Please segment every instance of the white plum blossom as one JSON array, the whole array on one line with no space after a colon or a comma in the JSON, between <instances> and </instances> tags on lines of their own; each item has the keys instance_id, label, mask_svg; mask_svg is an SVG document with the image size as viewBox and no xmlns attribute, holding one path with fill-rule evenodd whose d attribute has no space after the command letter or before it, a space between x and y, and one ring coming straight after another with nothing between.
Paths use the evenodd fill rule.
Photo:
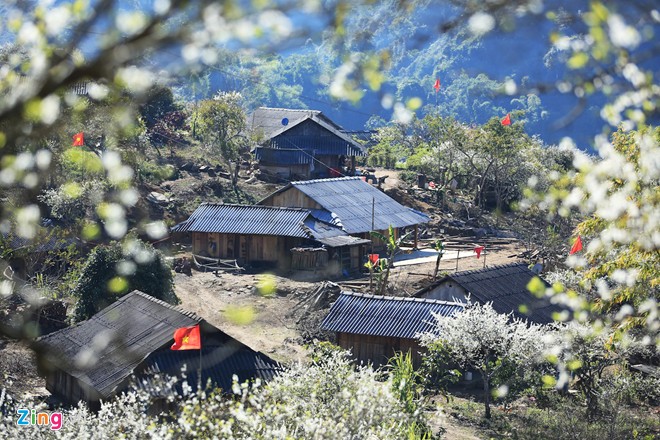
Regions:
<instances>
[{"instance_id":1,"label":"white plum blossom","mask_svg":"<svg viewBox=\"0 0 660 440\"><path fill-rule=\"evenodd\" d=\"M174 381L153 380L144 384L136 391L130 391L102 404L99 412L91 412L83 404L77 408L63 411L63 422L60 430L56 431L43 427L31 427L31 438L72 440L81 438L98 439L115 437L119 433L125 433L127 438L172 439L218 438L227 439L258 439L304 438L323 440L347 439L351 438L393 440L408 438L413 426L413 417L404 411L403 406L392 391L391 378L381 380L377 372L366 366L355 367L348 359L345 352L335 351L310 364L297 364L264 385L258 378L251 384L237 382L236 375L231 391L234 396L227 396L219 390L207 390L199 393L184 382L181 395L174 392ZM3 416L4 392L0 396L0 438L23 438L26 427L17 426L12 412L9 416ZM156 395L166 395L177 410L169 417L161 418L147 413L152 392ZM100 340L97 345L102 346L106 341ZM26 401L17 404L30 406Z\"/></svg>"},{"instance_id":2,"label":"white plum blossom","mask_svg":"<svg viewBox=\"0 0 660 440\"><path fill-rule=\"evenodd\" d=\"M523 368L533 364L540 359L545 347L544 340L545 328L539 325L528 323L504 314L497 313L489 303L485 304L471 303L464 310L451 317L435 316L434 329L419 336L423 346L432 347L435 341L441 341L448 351L451 359L463 368L476 371L481 374L484 388L484 401L486 409L486 418L490 417L491 382L495 374L508 362Z\"/></svg>"}]
</instances>

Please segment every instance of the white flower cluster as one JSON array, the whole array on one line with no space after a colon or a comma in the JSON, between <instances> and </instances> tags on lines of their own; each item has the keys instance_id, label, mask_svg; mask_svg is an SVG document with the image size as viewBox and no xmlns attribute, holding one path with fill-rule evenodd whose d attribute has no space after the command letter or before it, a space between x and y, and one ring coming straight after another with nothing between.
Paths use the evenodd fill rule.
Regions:
<instances>
[{"instance_id":1,"label":"white flower cluster","mask_svg":"<svg viewBox=\"0 0 660 440\"><path fill-rule=\"evenodd\" d=\"M98 413L91 412L83 406L64 412L62 427L58 432L43 426L18 427L13 413L0 402L0 438L25 438L26 434L32 439L72 439L79 440L112 438L141 439L280 439L284 438L325 439L407 439L413 422L391 390L391 379L378 381L377 373L370 367L355 367L347 358L346 353L337 351L310 365L296 365L264 386L258 380L251 384L234 382L233 399L219 392L199 393L187 392L173 400L179 410L157 417L148 414L150 397L155 391L172 389L169 387L150 387L127 393L103 405Z\"/></svg>"}]
</instances>

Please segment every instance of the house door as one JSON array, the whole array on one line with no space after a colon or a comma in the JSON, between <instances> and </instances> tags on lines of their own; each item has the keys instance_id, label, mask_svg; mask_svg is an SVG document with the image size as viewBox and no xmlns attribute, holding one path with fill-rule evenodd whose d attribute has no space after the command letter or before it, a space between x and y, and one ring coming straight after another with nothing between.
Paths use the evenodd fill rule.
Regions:
<instances>
[{"instance_id":1,"label":"house door","mask_svg":"<svg viewBox=\"0 0 660 440\"><path fill-rule=\"evenodd\" d=\"M234 259L236 258L235 251L236 245L238 242L238 236L234 235L227 235L226 238L227 238L226 249L226 255L228 259Z\"/></svg>"},{"instance_id":2,"label":"house door","mask_svg":"<svg viewBox=\"0 0 660 440\"><path fill-rule=\"evenodd\" d=\"M201 255L208 255L207 250L207 245L208 241L206 233L193 233L194 238L193 241L193 253Z\"/></svg>"},{"instance_id":3,"label":"house door","mask_svg":"<svg viewBox=\"0 0 660 440\"><path fill-rule=\"evenodd\" d=\"M247 262L249 259L249 237L242 235L239 238L239 255L240 259L244 262Z\"/></svg>"}]
</instances>

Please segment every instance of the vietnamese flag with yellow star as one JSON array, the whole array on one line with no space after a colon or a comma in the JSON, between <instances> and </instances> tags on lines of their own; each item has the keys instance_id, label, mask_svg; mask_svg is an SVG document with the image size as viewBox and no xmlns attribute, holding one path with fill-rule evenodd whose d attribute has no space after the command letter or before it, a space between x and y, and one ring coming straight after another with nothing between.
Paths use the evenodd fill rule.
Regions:
<instances>
[{"instance_id":1,"label":"vietnamese flag with yellow star","mask_svg":"<svg viewBox=\"0 0 660 440\"><path fill-rule=\"evenodd\" d=\"M84 132L82 132L75 134L73 137L73 146L84 146Z\"/></svg>"},{"instance_id":2,"label":"vietnamese flag with yellow star","mask_svg":"<svg viewBox=\"0 0 660 440\"><path fill-rule=\"evenodd\" d=\"M174 344L171 346L171 350L197 350L201 349L201 343L200 326L198 324L194 326L175 329L174 336Z\"/></svg>"}]
</instances>

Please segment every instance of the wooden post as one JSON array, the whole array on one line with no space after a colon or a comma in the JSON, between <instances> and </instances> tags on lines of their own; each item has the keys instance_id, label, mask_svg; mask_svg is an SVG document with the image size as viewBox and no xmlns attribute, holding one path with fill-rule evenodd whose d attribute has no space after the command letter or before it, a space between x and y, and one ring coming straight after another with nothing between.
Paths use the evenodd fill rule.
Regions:
<instances>
[{"instance_id":1,"label":"wooden post","mask_svg":"<svg viewBox=\"0 0 660 440\"><path fill-rule=\"evenodd\" d=\"M457 250L456 265L455 272L459 271L458 270L459 257L460 253L460 249Z\"/></svg>"},{"instance_id":2,"label":"wooden post","mask_svg":"<svg viewBox=\"0 0 660 440\"><path fill-rule=\"evenodd\" d=\"M372 217L371 230L374 231L375 225L375 197L372 197ZM371 239L371 253L373 254L374 249L373 248L373 237L370 236L369 238Z\"/></svg>"},{"instance_id":3,"label":"wooden post","mask_svg":"<svg viewBox=\"0 0 660 440\"><path fill-rule=\"evenodd\" d=\"M201 394L202 390L202 352L203 346L201 343L201 336L202 332L201 325L197 324L200 325L200 339L199 360L198 381L198 393Z\"/></svg>"},{"instance_id":4,"label":"wooden post","mask_svg":"<svg viewBox=\"0 0 660 440\"><path fill-rule=\"evenodd\" d=\"M483 268L487 267L486 266L486 253L484 248L483 253L484 259L483 264Z\"/></svg>"},{"instance_id":5,"label":"wooden post","mask_svg":"<svg viewBox=\"0 0 660 440\"><path fill-rule=\"evenodd\" d=\"M417 250L418 248L418 226L419 225L415 224L414 229L414 250Z\"/></svg>"}]
</instances>

